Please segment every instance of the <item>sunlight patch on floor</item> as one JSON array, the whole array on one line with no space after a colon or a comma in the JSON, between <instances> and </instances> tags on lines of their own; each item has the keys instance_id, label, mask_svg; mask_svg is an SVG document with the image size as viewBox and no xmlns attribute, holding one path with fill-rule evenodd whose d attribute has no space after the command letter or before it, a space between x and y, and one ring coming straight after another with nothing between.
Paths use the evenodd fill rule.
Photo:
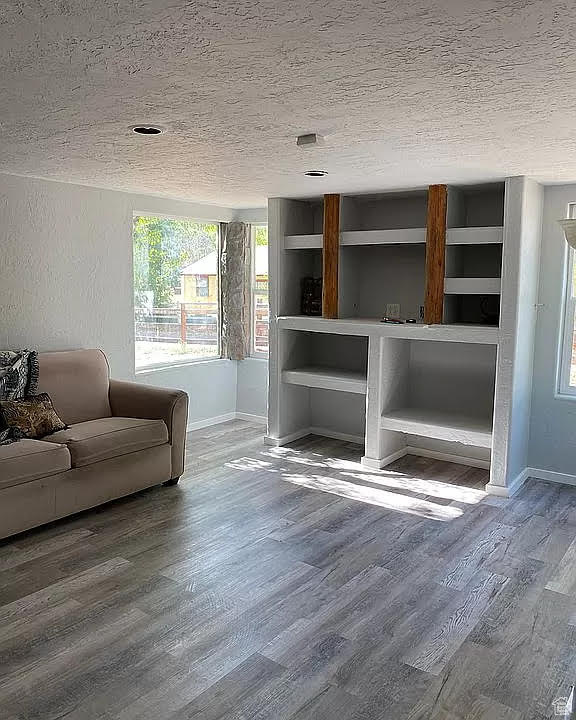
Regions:
<instances>
[{"instance_id":1,"label":"sunlight patch on floor","mask_svg":"<svg viewBox=\"0 0 576 720\"><path fill-rule=\"evenodd\" d=\"M440 505L424 500L401 494L366 486L327 476L287 473L282 475L282 479L294 484L312 489L337 495L350 499L389 509L416 515L426 518L445 522L453 520L461 516L463 512L460 508Z\"/></svg>"},{"instance_id":2,"label":"sunlight patch on floor","mask_svg":"<svg viewBox=\"0 0 576 720\"><path fill-rule=\"evenodd\" d=\"M378 476L372 474L345 472L341 475L377 485L381 485L427 496L434 497L471 504L476 504L482 501L488 494L484 491L448 483L431 480L426 480L409 475L391 472Z\"/></svg>"}]
</instances>

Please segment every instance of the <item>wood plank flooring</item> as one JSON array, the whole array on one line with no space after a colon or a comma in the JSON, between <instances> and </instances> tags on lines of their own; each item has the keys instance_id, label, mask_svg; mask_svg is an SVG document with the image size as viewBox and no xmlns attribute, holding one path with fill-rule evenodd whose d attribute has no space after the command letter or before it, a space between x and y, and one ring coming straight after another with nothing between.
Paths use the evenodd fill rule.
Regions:
<instances>
[{"instance_id":1,"label":"wood plank flooring","mask_svg":"<svg viewBox=\"0 0 576 720\"><path fill-rule=\"evenodd\" d=\"M382 471L369 471L359 465L360 448L347 443L310 437L285 448L264 448L261 428L239 420L190 433L186 473L178 487L156 488L0 543L0 718L8 720L356 720L539 720L556 717L554 701L567 695L576 677L576 489L532 480L511 501L485 496L483 489L486 471L409 456Z\"/></svg>"}]
</instances>

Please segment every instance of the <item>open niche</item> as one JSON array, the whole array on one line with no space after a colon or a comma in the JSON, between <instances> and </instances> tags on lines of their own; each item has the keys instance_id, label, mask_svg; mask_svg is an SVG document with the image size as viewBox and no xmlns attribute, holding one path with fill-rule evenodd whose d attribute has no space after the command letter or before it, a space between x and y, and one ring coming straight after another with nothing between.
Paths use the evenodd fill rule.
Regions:
<instances>
[{"instance_id":1,"label":"open niche","mask_svg":"<svg viewBox=\"0 0 576 720\"><path fill-rule=\"evenodd\" d=\"M449 188L448 200L444 322L450 324L465 323L498 326L499 319L502 255L504 192L503 183L461 189Z\"/></svg>"},{"instance_id":2,"label":"open niche","mask_svg":"<svg viewBox=\"0 0 576 720\"><path fill-rule=\"evenodd\" d=\"M282 381L286 383L364 395L366 394L368 339L364 337L298 331L286 331L284 360L282 370Z\"/></svg>"},{"instance_id":3,"label":"open niche","mask_svg":"<svg viewBox=\"0 0 576 720\"><path fill-rule=\"evenodd\" d=\"M285 387L300 386L299 393L308 388L306 399L300 394L300 408L306 402L306 425L313 429L359 440L364 437L367 375L368 338L362 337L299 331L285 331L281 380Z\"/></svg>"},{"instance_id":4,"label":"open niche","mask_svg":"<svg viewBox=\"0 0 576 720\"><path fill-rule=\"evenodd\" d=\"M323 218L323 198L308 200L288 200L287 217L287 234L284 238L282 272L279 278L282 287L280 311L280 315L302 315L302 284L305 278L321 279L322 273L322 240Z\"/></svg>"},{"instance_id":5,"label":"open niche","mask_svg":"<svg viewBox=\"0 0 576 720\"><path fill-rule=\"evenodd\" d=\"M492 423L496 366L496 345L491 345L433 341L419 341L387 339L386 342L396 344L389 356L394 358L395 367L387 370L396 377L397 385L383 409L380 426L382 430L402 432L406 434L490 449L492 440Z\"/></svg>"},{"instance_id":6,"label":"open niche","mask_svg":"<svg viewBox=\"0 0 576 720\"><path fill-rule=\"evenodd\" d=\"M380 318L386 315L415 320L420 320L424 299L425 277L425 255L427 195L425 190L405 193L347 196L342 197L341 224L342 236L341 245L339 291L340 317Z\"/></svg>"}]
</instances>

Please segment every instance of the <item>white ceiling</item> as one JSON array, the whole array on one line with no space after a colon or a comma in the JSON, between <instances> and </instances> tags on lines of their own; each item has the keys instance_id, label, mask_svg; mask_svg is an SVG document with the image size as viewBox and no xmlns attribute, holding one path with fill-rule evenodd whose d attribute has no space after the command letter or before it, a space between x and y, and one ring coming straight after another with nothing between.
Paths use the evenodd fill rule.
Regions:
<instances>
[{"instance_id":1,"label":"white ceiling","mask_svg":"<svg viewBox=\"0 0 576 720\"><path fill-rule=\"evenodd\" d=\"M233 0L114 0L10 0L0 2L0 171L241 207L264 205L266 196L413 187L435 182L471 182L524 173L547 182L576 181L576 4L573 0ZM325 136L324 147L307 151L296 149L296 135L314 130ZM128 129L135 123L157 123L167 128L166 135L137 137ZM301 172L312 167L328 170L329 176L321 180L306 179Z\"/></svg>"}]
</instances>

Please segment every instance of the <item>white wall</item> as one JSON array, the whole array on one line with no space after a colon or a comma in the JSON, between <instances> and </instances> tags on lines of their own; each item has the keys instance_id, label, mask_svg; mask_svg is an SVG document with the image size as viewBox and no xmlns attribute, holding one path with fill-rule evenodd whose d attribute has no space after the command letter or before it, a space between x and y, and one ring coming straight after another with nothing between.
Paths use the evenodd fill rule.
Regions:
<instances>
[{"instance_id":1,"label":"white wall","mask_svg":"<svg viewBox=\"0 0 576 720\"><path fill-rule=\"evenodd\" d=\"M108 356L113 377L135 380L134 363L132 246L132 216L135 211L187 217L201 220L226 221L234 219L239 211L160 198L0 174L0 348L34 347L43 350L101 347ZM190 423L236 412L236 362L216 360L137 374L138 382L183 388L190 393ZM251 211L256 220L263 213ZM244 397L243 407L250 408Z\"/></svg>"},{"instance_id":2,"label":"white wall","mask_svg":"<svg viewBox=\"0 0 576 720\"><path fill-rule=\"evenodd\" d=\"M576 185L545 187L543 230L540 264L539 307L535 346L529 455L529 465L533 468L576 476L576 399L556 397L557 348L560 332L565 254L567 246L560 227L556 221L565 218L568 204L576 201Z\"/></svg>"},{"instance_id":3,"label":"white wall","mask_svg":"<svg viewBox=\"0 0 576 720\"><path fill-rule=\"evenodd\" d=\"M267 417L268 365L267 359L248 358L237 363L237 391L236 410L240 413L262 417Z\"/></svg>"},{"instance_id":4,"label":"white wall","mask_svg":"<svg viewBox=\"0 0 576 720\"><path fill-rule=\"evenodd\" d=\"M167 387L175 387L185 390L189 396L189 411L188 424L191 429L208 419L229 419L236 411L237 383L237 362L228 360L219 359L193 363L180 367L176 366L152 370L144 373L138 373L135 380L149 385Z\"/></svg>"}]
</instances>

